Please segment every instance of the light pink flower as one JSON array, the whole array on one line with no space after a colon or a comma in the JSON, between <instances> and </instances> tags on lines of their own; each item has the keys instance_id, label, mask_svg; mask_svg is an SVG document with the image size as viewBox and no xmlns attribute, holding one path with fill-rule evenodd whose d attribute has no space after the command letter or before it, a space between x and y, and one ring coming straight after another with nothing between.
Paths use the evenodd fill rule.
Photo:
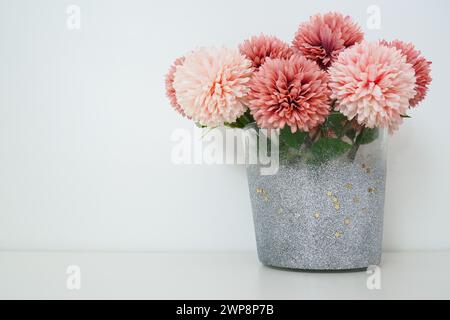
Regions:
<instances>
[{"instance_id":1,"label":"light pink flower","mask_svg":"<svg viewBox=\"0 0 450 320\"><path fill-rule=\"evenodd\" d=\"M300 25L293 41L293 45L300 53L310 59L315 61L323 68L328 68L331 64L344 49L362 41L364 35L359 26L353 22L350 16L344 16L339 13L330 12L324 15L319 14L311 17L309 21Z\"/></svg>"},{"instance_id":2,"label":"light pink flower","mask_svg":"<svg viewBox=\"0 0 450 320\"><path fill-rule=\"evenodd\" d=\"M240 52L252 61L254 67L258 68L265 62L266 58L289 58L292 56L293 52L289 45L281 40L273 36L267 36L262 34L259 36L254 36L247 40L243 42L240 46Z\"/></svg>"},{"instance_id":3,"label":"light pink flower","mask_svg":"<svg viewBox=\"0 0 450 320\"><path fill-rule=\"evenodd\" d=\"M294 55L289 59L268 59L254 75L250 83L251 90L249 96L249 107L259 127L269 129L284 128L287 124L293 133L299 130L307 132L324 122L329 112L329 98L330 92L327 85L328 79L327 73L319 68L316 63L301 56Z\"/></svg>"},{"instance_id":4,"label":"light pink flower","mask_svg":"<svg viewBox=\"0 0 450 320\"><path fill-rule=\"evenodd\" d=\"M183 64L185 58L183 57L179 57L181 58L176 59L173 64L170 68L166 76L166 94L169 99L170 102L174 109L180 113L181 115L186 116L182 108L179 104L176 97L176 93L174 87L173 88L174 76L176 71L176 67Z\"/></svg>"},{"instance_id":5,"label":"light pink flower","mask_svg":"<svg viewBox=\"0 0 450 320\"><path fill-rule=\"evenodd\" d=\"M248 60L235 49L220 48L220 49L211 48L211 49L202 48L186 56L183 65L177 65L173 85L176 92L176 97L178 102L186 114L194 120L202 125L214 127L227 123L232 123L247 110L246 103L247 96L249 89L248 84L250 80L253 70L251 66L251 61Z\"/></svg>"},{"instance_id":6,"label":"light pink flower","mask_svg":"<svg viewBox=\"0 0 450 320\"><path fill-rule=\"evenodd\" d=\"M411 64L412 64L415 71L416 81L416 94L414 98L410 100L410 105L413 107L417 106L425 97L432 80L430 73L431 73L431 67L430 69L431 62L426 60L422 55L421 57L421 52L416 50L412 43L407 43L397 40L390 42L383 40L382 39L381 43L390 47L393 47L400 50L406 57L406 61Z\"/></svg>"},{"instance_id":7,"label":"light pink flower","mask_svg":"<svg viewBox=\"0 0 450 320\"><path fill-rule=\"evenodd\" d=\"M405 115L409 107L409 100L415 96L415 74L412 65L406 62L406 58L399 50L376 43L363 42L352 47L341 53L338 59L329 69L330 79L330 87L332 91L332 98L337 100L336 109L340 111L350 119L356 118L357 122L370 128L377 127L387 127L392 132L397 129L402 122L402 115Z\"/></svg>"}]
</instances>

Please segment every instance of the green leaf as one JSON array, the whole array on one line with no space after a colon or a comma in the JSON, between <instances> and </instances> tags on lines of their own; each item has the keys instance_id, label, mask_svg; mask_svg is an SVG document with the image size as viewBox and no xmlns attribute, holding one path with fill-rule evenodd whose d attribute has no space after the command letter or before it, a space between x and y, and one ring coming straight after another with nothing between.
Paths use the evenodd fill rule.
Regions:
<instances>
[{"instance_id":1,"label":"green leaf","mask_svg":"<svg viewBox=\"0 0 450 320\"><path fill-rule=\"evenodd\" d=\"M360 145L368 144L372 142L378 138L379 134L379 129L377 128L372 128L374 129L369 128L365 128L364 130L358 138L358 141Z\"/></svg>"},{"instance_id":2,"label":"green leaf","mask_svg":"<svg viewBox=\"0 0 450 320\"><path fill-rule=\"evenodd\" d=\"M323 137L313 144L311 151L313 157L312 162L319 163L328 161L347 152L351 147L351 145L339 139Z\"/></svg>"},{"instance_id":3,"label":"green leaf","mask_svg":"<svg viewBox=\"0 0 450 320\"><path fill-rule=\"evenodd\" d=\"M333 113L328 116L326 124L327 128L333 130L334 133L339 136L343 135L343 132L346 120L347 120L346 116L341 113Z\"/></svg>"},{"instance_id":4,"label":"green leaf","mask_svg":"<svg viewBox=\"0 0 450 320\"><path fill-rule=\"evenodd\" d=\"M346 132L346 136L352 140L354 140L356 135L356 130L352 128L353 129L351 129Z\"/></svg>"},{"instance_id":5,"label":"green leaf","mask_svg":"<svg viewBox=\"0 0 450 320\"><path fill-rule=\"evenodd\" d=\"M195 123L198 128L206 128L208 127L197 122Z\"/></svg>"},{"instance_id":6,"label":"green leaf","mask_svg":"<svg viewBox=\"0 0 450 320\"><path fill-rule=\"evenodd\" d=\"M244 128L244 125L243 125L237 121L233 123L224 123L224 126L231 128L240 128L240 129Z\"/></svg>"},{"instance_id":7,"label":"green leaf","mask_svg":"<svg viewBox=\"0 0 450 320\"><path fill-rule=\"evenodd\" d=\"M289 126L285 126L280 132L280 137L283 142L290 147L296 149L300 147L303 143L307 134L307 133L299 131L292 133L290 128Z\"/></svg>"},{"instance_id":8,"label":"green leaf","mask_svg":"<svg viewBox=\"0 0 450 320\"><path fill-rule=\"evenodd\" d=\"M250 120L249 122L245 115L243 115L237 119L236 122L238 124L243 128L244 127L250 123Z\"/></svg>"},{"instance_id":9,"label":"green leaf","mask_svg":"<svg viewBox=\"0 0 450 320\"><path fill-rule=\"evenodd\" d=\"M255 121L250 111L251 110L248 110L244 113L245 114L240 117L243 118L244 118L246 123L248 124L251 123L255 122Z\"/></svg>"}]
</instances>

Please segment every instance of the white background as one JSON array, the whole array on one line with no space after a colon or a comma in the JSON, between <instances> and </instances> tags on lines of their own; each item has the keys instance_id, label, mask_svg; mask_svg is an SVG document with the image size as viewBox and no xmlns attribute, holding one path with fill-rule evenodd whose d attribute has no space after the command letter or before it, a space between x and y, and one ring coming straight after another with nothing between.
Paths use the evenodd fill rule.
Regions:
<instances>
[{"instance_id":1,"label":"white background","mask_svg":"<svg viewBox=\"0 0 450 320\"><path fill-rule=\"evenodd\" d=\"M433 250L450 249L450 143L449 138L450 6L448 1L301 1L297 0L147 1L116 1L96 0L46 1L0 0L0 250L253 250L255 246L249 199L244 168L237 166L176 166L170 161L171 133L177 128L192 129L191 123L174 113L165 97L164 75L175 58L198 46L221 45L234 46L250 36L264 32L291 41L299 23L316 13L334 10L352 15L363 27L367 39L396 38L414 42L433 63L433 84L428 98L390 141L384 246L386 250ZM81 7L81 29L69 31L66 26L66 9L71 3ZM381 30L367 30L367 7L373 4L381 8Z\"/></svg>"}]
</instances>

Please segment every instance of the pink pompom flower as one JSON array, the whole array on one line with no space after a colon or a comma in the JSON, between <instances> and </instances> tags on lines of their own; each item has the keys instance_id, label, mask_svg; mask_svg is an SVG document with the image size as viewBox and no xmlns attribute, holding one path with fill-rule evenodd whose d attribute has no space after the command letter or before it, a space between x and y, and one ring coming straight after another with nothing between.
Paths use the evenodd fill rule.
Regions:
<instances>
[{"instance_id":1,"label":"pink pompom flower","mask_svg":"<svg viewBox=\"0 0 450 320\"><path fill-rule=\"evenodd\" d=\"M250 61L240 54L239 49L215 48L200 48L186 56L183 64L176 67L173 84L176 94L176 99L188 117L202 125L212 127L235 122L237 118L244 114L247 109L247 96L249 89L248 84L253 73L253 69Z\"/></svg>"},{"instance_id":2,"label":"pink pompom flower","mask_svg":"<svg viewBox=\"0 0 450 320\"><path fill-rule=\"evenodd\" d=\"M255 68L259 68L265 62L266 58L283 58L287 59L292 56L293 52L289 45L276 37L272 36L267 36L262 34L259 36L254 36L247 40L242 43L239 47L241 53L251 60Z\"/></svg>"},{"instance_id":3,"label":"pink pompom flower","mask_svg":"<svg viewBox=\"0 0 450 320\"><path fill-rule=\"evenodd\" d=\"M302 56L294 55L289 59L268 59L254 75L250 83L249 107L259 127L269 129L284 128L287 124L293 133L299 130L307 132L323 123L329 113L330 106L329 102L328 75L316 63Z\"/></svg>"},{"instance_id":4,"label":"pink pompom flower","mask_svg":"<svg viewBox=\"0 0 450 320\"><path fill-rule=\"evenodd\" d=\"M339 55L338 60L329 68L330 80L330 87L332 91L332 99L336 99L336 108L350 119L356 118L357 122L370 128L379 127L387 127L391 133L398 128L402 121L402 115L405 115L409 107L409 101L416 95L415 86L416 79L412 65L406 62L406 58L399 50L376 43L363 42L347 49Z\"/></svg>"},{"instance_id":5,"label":"pink pompom flower","mask_svg":"<svg viewBox=\"0 0 450 320\"><path fill-rule=\"evenodd\" d=\"M311 17L309 21L300 25L293 41L293 46L303 55L309 59L316 61L322 68L328 68L337 57L344 49L362 41L364 36L359 26L353 22L350 16L344 16L339 13L330 12L324 15L318 14Z\"/></svg>"},{"instance_id":6,"label":"pink pompom flower","mask_svg":"<svg viewBox=\"0 0 450 320\"><path fill-rule=\"evenodd\" d=\"M412 65L415 71L416 81L416 94L414 98L410 100L410 105L413 107L417 106L426 96L428 90L428 86L430 85L432 80L431 75L431 67L430 69L431 62L426 60L422 55L421 57L421 52L415 49L414 45L411 43L406 43L399 40L395 40L391 42L388 42L382 39L381 43L386 46L393 47L401 51L406 57L406 61Z\"/></svg>"},{"instance_id":7,"label":"pink pompom flower","mask_svg":"<svg viewBox=\"0 0 450 320\"><path fill-rule=\"evenodd\" d=\"M176 93L174 88L173 86L174 78L177 66L182 65L185 59L184 57L179 57L181 58L177 58L171 66L166 76L165 85L166 83L166 95L174 109L179 112L182 116L186 116L182 108L179 104L176 97Z\"/></svg>"}]
</instances>

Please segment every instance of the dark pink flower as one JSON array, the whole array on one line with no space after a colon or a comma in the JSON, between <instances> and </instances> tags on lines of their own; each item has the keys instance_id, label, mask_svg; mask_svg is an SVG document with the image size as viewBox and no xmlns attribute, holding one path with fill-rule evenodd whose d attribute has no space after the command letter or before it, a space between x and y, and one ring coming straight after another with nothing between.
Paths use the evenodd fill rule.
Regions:
<instances>
[{"instance_id":1,"label":"dark pink flower","mask_svg":"<svg viewBox=\"0 0 450 320\"><path fill-rule=\"evenodd\" d=\"M262 34L259 36L255 36L245 41L239 46L240 52L253 62L253 67L258 68L265 62L266 58L283 58L287 59L292 56L293 52L289 45L281 40L273 36L267 36Z\"/></svg>"},{"instance_id":2,"label":"dark pink flower","mask_svg":"<svg viewBox=\"0 0 450 320\"><path fill-rule=\"evenodd\" d=\"M294 48L307 58L315 61L323 68L328 68L331 64L344 49L362 41L364 36L359 26L353 22L350 16L343 16L342 14L332 12L324 15L319 14L311 17L309 22L304 23L300 25L293 41Z\"/></svg>"},{"instance_id":3,"label":"dark pink flower","mask_svg":"<svg viewBox=\"0 0 450 320\"><path fill-rule=\"evenodd\" d=\"M415 73L416 81L416 94L413 99L410 100L410 105L413 107L417 106L426 96L429 86L432 80L430 73L431 73L431 67L430 69L431 62L426 60L422 55L421 57L421 52L415 49L414 45L411 43L406 43L399 40L395 40L391 42L388 42L382 39L381 44L398 49L406 56L406 62L412 65L414 69Z\"/></svg>"},{"instance_id":4,"label":"dark pink flower","mask_svg":"<svg viewBox=\"0 0 450 320\"><path fill-rule=\"evenodd\" d=\"M302 56L294 55L289 59L268 59L254 75L250 83L249 108L259 127L269 129L284 128L287 124L293 133L299 130L307 132L324 122L329 112L330 107L329 102L328 75L316 63Z\"/></svg>"}]
</instances>

